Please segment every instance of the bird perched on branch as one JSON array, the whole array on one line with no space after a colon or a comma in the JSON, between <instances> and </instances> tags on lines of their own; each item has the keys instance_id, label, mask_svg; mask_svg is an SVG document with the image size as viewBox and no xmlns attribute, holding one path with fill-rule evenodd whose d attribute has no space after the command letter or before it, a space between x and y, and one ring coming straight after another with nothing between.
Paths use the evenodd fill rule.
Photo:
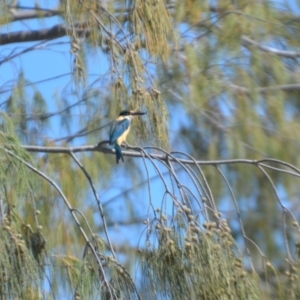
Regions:
<instances>
[{"instance_id":1,"label":"bird perched on branch","mask_svg":"<svg viewBox=\"0 0 300 300\"><path fill-rule=\"evenodd\" d=\"M143 115L146 113L142 112L137 112L130 110L124 110L122 111L121 111L118 117L112 124L110 129L109 142L111 146L112 144L114 148L116 153L116 162L119 163L120 158L124 163L124 159L122 153L121 146L123 142L127 144L126 142L126 138L129 132L132 118L135 116Z\"/></svg>"}]
</instances>

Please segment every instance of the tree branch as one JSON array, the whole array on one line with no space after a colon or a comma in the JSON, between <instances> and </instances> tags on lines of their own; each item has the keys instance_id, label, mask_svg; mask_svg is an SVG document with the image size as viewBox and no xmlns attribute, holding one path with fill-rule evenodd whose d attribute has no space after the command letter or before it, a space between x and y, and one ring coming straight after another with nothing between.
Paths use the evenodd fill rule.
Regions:
<instances>
[{"instance_id":1,"label":"tree branch","mask_svg":"<svg viewBox=\"0 0 300 300\"><path fill-rule=\"evenodd\" d=\"M11 22L19 21L23 20L39 18L39 19L45 17L50 17L60 15L62 14L62 12L57 10L52 10L36 9L32 9L24 11L25 10L22 11L18 10L22 7L13 7L9 9L10 14L11 12L11 17L8 19L10 23Z\"/></svg>"},{"instance_id":2,"label":"tree branch","mask_svg":"<svg viewBox=\"0 0 300 300\"><path fill-rule=\"evenodd\" d=\"M113 248L108 232L106 221L104 214L104 211L101 203L96 191L96 189L94 185L91 177L85 168L82 164L77 158L74 154L75 153L71 152L70 155L81 169L86 177L90 185L95 198L99 209L100 215L101 216L104 230L107 240L109 246L112 254L115 259L116 259L116 256L114 252Z\"/></svg>"},{"instance_id":3,"label":"tree branch","mask_svg":"<svg viewBox=\"0 0 300 300\"><path fill-rule=\"evenodd\" d=\"M265 87L261 87L256 89L257 92L262 93L279 90L286 91L291 91L300 90L300 83L295 83L297 84L288 84L280 85ZM231 84L228 86L234 90L234 91L242 93L249 94L251 93L250 89L240 86L232 84Z\"/></svg>"},{"instance_id":4,"label":"tree branch","mask_svg":"<svg viewBox=\"0 0 300 300\"><path fill-rule=\"evenodd\" d=\"M144 148L128 146L125 148L136 151L122 151L124 156L133 157L138 157L143 158L147 157L150 159L156 159L162 161L166 161L177 162L181 164L194 165L210 165L214 166L230 164L238 164L245 163L243 164L261 165L266 168L273 169L275 168L270 165L264 163L275 164L279 164L287 168L293 170L282 169L276 168L276 170L285 173L298 177L300 177L300 170L293 165L283 161L275 159L269 158L265 158L260 160L240 159L218 160L203 161L199 160L189 159L183 159L175 157L174 154L183 154L179 152L171 152L167 154L163 154L149 153L145 152L145 150L154 149L158 151L161 149L157 147L146 147ZM47 147L41 146L23 145L24 149L30 152L49 153L64 153L69 154L79 152L100 152L115 155L115 151L102 145L109 144L109 141L105 140L96 145L88 145L72 147ZM160 150L164 153L166 151ZM146 156L143 154L148 153L147 154Z\"/></svg>"},{"instance_id":5,"label":"tree branch","mask_svg":"<svg viewBox=\"0 0 300 300\"><path fill-rule=\"evenodd\" d=\"M277 55L290 58L295 58L300 57L300 52L294 51L289 51L279 50L275 48L269 47L264 46L246 36L242 36L241 38L242 42L242 45L248 48L250 47L248 46L254 46L259 49L265 52L268 52Z\"/></svg>"},{"instance_id":6,"label":"tree branch","mask_svg":"<svg viewBox=\"0 0 300 300\"><path fill-rule=\"evenodd\" d=\"M67 28L65 25L60 24L52 27L53 28L48 28L39 30L25 31L17 31L17 32L1 34L0 37L0 45L4 45L13 43L26 42L48 40L59 38L68 35L75 30L79 35L89 35L89 30L85 28L79 26L75 26L72 30Z\"/></svg>"}]
</instances>

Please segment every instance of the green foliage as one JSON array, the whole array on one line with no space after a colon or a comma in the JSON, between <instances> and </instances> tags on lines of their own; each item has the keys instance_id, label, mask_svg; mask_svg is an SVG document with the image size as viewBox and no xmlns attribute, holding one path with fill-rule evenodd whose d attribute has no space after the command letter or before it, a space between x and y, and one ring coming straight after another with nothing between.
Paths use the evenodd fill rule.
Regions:
<instances>
[{"instance_id":1,"label":"green foliage","mask_svg":"<svg viewBox=\"0 0 300 300\"><path fill-rule=\"evenodd\" d=\"M29 249L27 248L23 237L11 220L12 216L7 214L2 220L3 226L0 231L0 249L1 253L0 258L1 271L0 288L0 299L40 299L40 268L37 262L30 253Z\"/></svg>"},{"instance_id":2,"label":"green foliage","mask_svg":"<svg viewBox=\"0 0 300 300\"><path fill-rule=\"evenodd\" d=\"M233 240L228 232L218 229L215 223L210 223L210 228L206 232L191 224L189 229L189 233L184 240L178 236L178 231L166 228L159 228L161 235L158 250L147 253L144 259L144 263L143 270L145 274L145 285L144 289L148 291L149 298L176 299L181 299L187 297L191 299L261 299L262 293L259 289L259 282L256 277L248 273L242 265L242 259L237 257L232 249Z\"/></svg>"}]
</instances>

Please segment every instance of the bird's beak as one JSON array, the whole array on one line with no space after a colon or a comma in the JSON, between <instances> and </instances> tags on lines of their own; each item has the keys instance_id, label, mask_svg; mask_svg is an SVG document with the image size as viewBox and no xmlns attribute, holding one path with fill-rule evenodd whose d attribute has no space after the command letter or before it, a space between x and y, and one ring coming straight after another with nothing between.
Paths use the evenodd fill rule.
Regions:
<instances>
[{"instance_id":1,"label":"bird's beak","mask_svg":"<svg viewBox=\"0 0 300 300\"><path fill-rule=\"evenodd\" d=\"M131 115L142 115L146 114L146 112L132 112Z\"/></svg>"}]
</instances>

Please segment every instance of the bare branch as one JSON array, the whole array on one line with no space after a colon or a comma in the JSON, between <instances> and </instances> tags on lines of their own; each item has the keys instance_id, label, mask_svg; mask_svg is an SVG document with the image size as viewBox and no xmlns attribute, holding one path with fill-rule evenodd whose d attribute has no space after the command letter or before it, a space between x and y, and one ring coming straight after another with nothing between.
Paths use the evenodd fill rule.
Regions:
<instances>
[{"instance_id":1,"label":"bare branch","mask_svg":"<svg viewBox=\"0 0 300 300\"><path fill-rule=\"evenodd\" d=\"M48 10L36 9L32 9L24 11L25 10L20 11L19 9L14 8L10 8L9 11L11 14L11 18L10 16L9 22L12 22L24 20L37 18L50 17L58 15L60 15L62 12L58 10Z\"/></svg>"},{"instance_id":2,"label":"bare branch","mask_svg":"<svg viewBox=\"0 0 300 300\"><path fill-rule=\"evenodd\" d=\"M271 47L266 47L255 41L246 36L242 36L241 38L242 42L242 45L248 48L250 47L248 46L254 46L259 49L265 52L267 52L281 56L291 58L295 58L300 57L300 52L296 51L291 51L279 50L275 48Z\"/></svg>"},{"instance_id":3,"label":"bare branch","mask_svg":"<svg viewBox=\"0 0 300 300\"><path fill-rule=\"evenodd\" d=\"M116 260L116 256L114 252L113 248L108 232L106 221L104 214L104 211L102 205L98 196L94 185L91 177L87 171L82 164L75 155L75 154L71 152L70 155L81 169L86 177L92 189L95 199L96 199L99 210L102 220L104 229L108 244L112 253L113 256Z\"/></svg>"},{"instance_id":4,"label":"bare branch","mask_svg":"<svg viewBox=\"0 0 300 300\"><path fill-rule=\"evenodd\" d=\"M62 74L55 76L39 80L40 81L30 82L26 82L24 86L27 87L27 86L31 86L47 82L54 80L55 80L59 79L63 77L72 75L72 73L66 73ZM10 92L14 89L14 86L11 87L6 89L0 90L0 94L1 94L5 93ZM4 103L3 101L0 105L0 106ZM0 65L2 62L1 60Z\"/></svg>"},{"instance_id":5,"label":"bare branch","mask_svg":"<svg viewBox=\"0 0 300 300\"><path fill-rule=\"evenodd\" d=\"M276 187L274 183L269 174L265 171L263 167L259 166L258 165L259 168L264 174L267 178L271 185L276 197L278 202L282 208L283 212L282 211L283 230L286 248L288 255L289 259L292 260L292 256L291 254L288 240L286 226L287 228L286 221L286 216L285 216L288 211L294 220L295 221L297 222L297 220L292 211L287 208L282 202L280 198ZM299 231L299 226L298 229Z\"/></svg>"},{"instance_id":6,"label":"bare branch","mask_svg":"<svg viewBox=\"0 0 300 300\"><path fill-rule=\"evenodd\" d=\"M221 175L228 188L233 202L235 207L238 221L240 225L240 229L241 229L244 240L246 251L246 252L249 257L251 265L252 271L254 271L255 270L252 259L250 249L249 249L247 241L253 241L247 237L243 223L241 217L241 215L239 207L237 203L237 201L232 188L229 182L224 174L221 169L217 165L217 169ZM259 248L259 250L264 258L265 256L261 251Z\"/></svg>"},{"instance_id":7,"label":"bare branch","mask_svg":"<svg viewBox=\"0 0 300 300\"><path fill-rule=\"evenodd\" d=\"M13 43L26 42L48 40L59 38L70 34L71 30L64 25L59 24L49 28L39 30L25 31L17 31L17 32L1 34L0 37L0 45L4 45ZM80 35L89 35L89 30L85 28L79 26L75 26L72 32L76 31Z\"/></svg>"},{"instance_id":8,"label":"bare branch","mask_svg":"<svg viewBox=\"0 0 300 300\"><path fill-rule=\"evenodd\" d=\"M293 91L300 90L300 84L298 83L296 84L288 84L280 85L265 87L261 87L256 89L257 92L262 93L279 90L286 91ZM251 92L251 90L247 88L240 86L232 84L230 84L229 87L233 89L235 91L241 93L250 94Z\"/></svg>"},{"instance_id":9,"label":"bare branch","mask_svg":"<svg viewBox=\"0 0 300 300\"><path fill-rule=\"evenodd\" d=\"M289 174L293 176L300 177L300 170L293 165L283 161L275 159L269 158L265 158L260 160L240 159L216 160L205 161L201 160L187 159L182 159L171 156L179 152L171 152L166 155L145 152L147 151L144 150L159 149L158 147L146 147L144 148L128 146L125 148L136 151L127 151L123 150L122 152L124 156L133 157L137 157L144 158L145 156L151 159L155 159L166 162L169 161L176 162L181 164L194 165L212 165L214 166L230 164L242 164L263 165L263 167L272 167L265 164L265 163L274 164L279 164L283 166L292 170L294 172L289 172L283 169L282 172ZM88 145L72 147L49 147L41 146L23 145L23 148L30 152L51 153L65 153L69 154L79 152L100 152L115 155L114 150L103 146L110 142L106 140L102 141L96 145Z\"/></svg>"}]
</instances>

